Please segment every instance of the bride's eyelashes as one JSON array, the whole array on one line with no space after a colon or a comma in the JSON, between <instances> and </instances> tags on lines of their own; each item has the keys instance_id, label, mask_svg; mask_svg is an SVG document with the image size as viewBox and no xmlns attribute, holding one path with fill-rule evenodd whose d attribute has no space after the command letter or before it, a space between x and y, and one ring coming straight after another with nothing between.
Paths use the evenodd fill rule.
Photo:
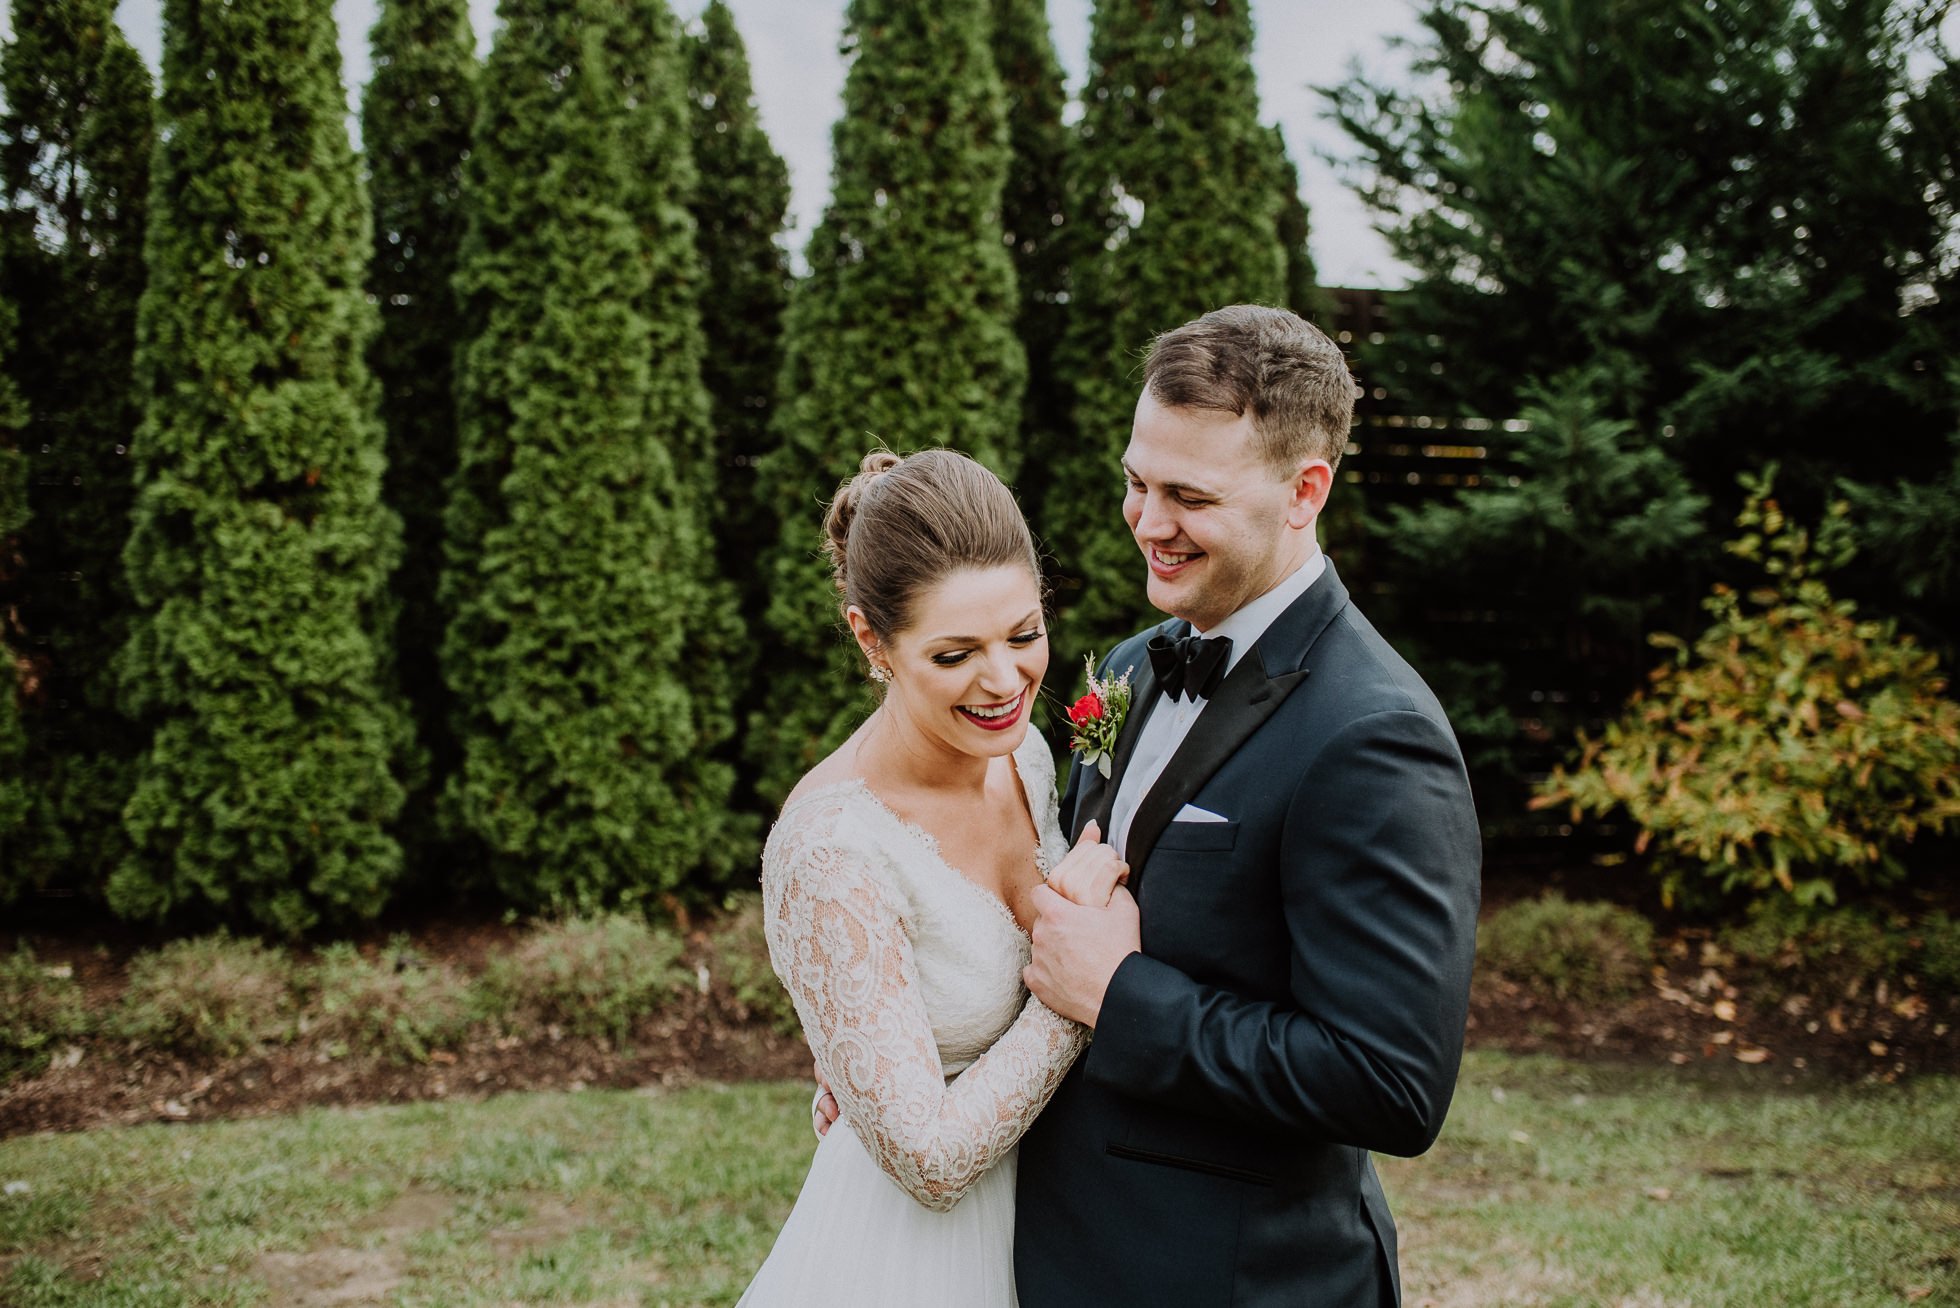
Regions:
<instances>
[{"instance_id":1,"label":"bride's eyelashes","mask_svg":"<svg viewBox=\"0 0 1960 1308\"><path fill-rule=\"evenodd\" d=\"M970 650L956 650L937 653L931 656L931 660L936 666L947 667L955 666L965 660L971 652ZM1008 643L1018 648L1023 648L1046 636L1045 629L1035 629L1030 631L1019 633L1009 638Z\"/></svg>"}]
</instances>

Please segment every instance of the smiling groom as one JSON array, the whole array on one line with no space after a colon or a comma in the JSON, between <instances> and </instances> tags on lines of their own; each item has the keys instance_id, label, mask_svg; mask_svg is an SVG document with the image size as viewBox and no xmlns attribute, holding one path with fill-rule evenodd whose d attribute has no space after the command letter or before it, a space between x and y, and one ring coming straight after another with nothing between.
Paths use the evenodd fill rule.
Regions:
<instances>
[{"instance_id":1,"label":"smiling groom","mask_svg":"<svg viewBox=\"0 0 1960 1308\"><path fill-rule=\"evenodd\" d=\"M1449 1104L1462 1049L1479 893L1479 834L1459 747L1434 695L1358 611L1314 537L1350 427L1355 387L1337 345L1285 310L1233 305L1169 332L1153 343L1123 465L1129 485L1122 509L1147 566L1150 602L1175 618L1120 645L1102 665L1107 676L1128 670L1135 690L1107 778L1077 762L1061 804L1072 838L1093 818L1130 865L1130 890L1105 909L1083 908L1040 886L1029 987L1052 1008L1094 1027L1093 1042L1020 1146L1015 1262L1023 1308L1099 1305L1308 1305L1349 1308L1400 1303L1395 1229L1368 1154L1418 1155L1434 1141Z\"/></svg>"}]
</instances>

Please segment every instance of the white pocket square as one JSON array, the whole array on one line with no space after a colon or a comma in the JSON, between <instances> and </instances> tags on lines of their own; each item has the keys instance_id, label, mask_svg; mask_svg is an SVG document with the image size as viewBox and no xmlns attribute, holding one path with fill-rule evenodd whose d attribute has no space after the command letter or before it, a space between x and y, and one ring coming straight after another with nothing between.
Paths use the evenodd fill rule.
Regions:
<instances>
[{"instance_id":1,"label":"white pocket square","mask_svg":"<svg viewBox=\"0 0 1960 1308\"><path fill-rule=\"evenodd\" d=\"M1174 817L1173 822L1208 823L1225 823L1229 819L1217 814L1190 804L1185 804Z\"/></svg>"}]
</instances>

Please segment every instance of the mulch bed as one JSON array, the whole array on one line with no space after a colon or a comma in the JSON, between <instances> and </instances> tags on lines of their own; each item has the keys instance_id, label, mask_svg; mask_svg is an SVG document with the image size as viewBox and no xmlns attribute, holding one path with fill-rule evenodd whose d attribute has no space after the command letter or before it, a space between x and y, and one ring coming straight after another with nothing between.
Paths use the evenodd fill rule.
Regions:
<instances>
[{"instance_id":1,"label":"mulch bed","mask_svg":"<svg viewBox=\"0 0 1960 1308\"><path fill-rule=\"evenodd\" d=\"M201 1064L99 1040L68 1048L42 1075L0 1086L0 1137L150 1121L195 1121L280 1114L311 1106L397 1103L515 1091L668 1085L809 1076L812 1061L800 1037L784 1037L750 1016L719 981L703 993L688 991L659 1014L641 1020L624 1046L571 1036L489 1037L436 1053L428 1064L402 1065L364 1054L335 1058L306 1044L273 1048L252 1056ZM1662 942L1667 962L1640 997L1605 1007L1580 1007L1493 977L1479 977L1473 992L1468 1034L1471 1046L1605 1062L1744 1067L1769 1078L1891 1081L1921 1073L1960 1073L1960 1002L1878 992L1777 1001L1707 963L1702 936L1686 930ZM99 931L89 935L31 934L27 937L42 962L70 964L92 1008L106 1006L121 991L123 966L136 942L103 940ZM520 929L495 922L431 925L413 933L417 951L474 973Z\"/></svg>"}]
</instances>

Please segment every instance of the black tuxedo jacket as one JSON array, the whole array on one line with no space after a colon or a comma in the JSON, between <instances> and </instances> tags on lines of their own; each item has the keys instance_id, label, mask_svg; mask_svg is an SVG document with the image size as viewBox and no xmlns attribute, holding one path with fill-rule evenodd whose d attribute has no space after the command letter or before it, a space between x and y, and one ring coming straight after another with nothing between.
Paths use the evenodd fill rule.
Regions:
<instances>
[{"instance_id":1,"label":"black tuxedo jacket","mask_svg":"<svg viewBox=\"0 0 1960 1308\"><path fill-rule=\"evenodd\" d=\"M1356 1308L1400 1303L1395 1230L1367 1153L1420 1154L1434 1141L1450 1101L1462 1049L1479 893L1480 843L1466 773L1451 729L1432 693L1355 608L1331 565L1227 675L1135 815L1126 843L1132 886L1141 906L1142 951L1123 961L1109 987L1092 1043L1020 1146L1015 1258L1019 1298L1024 1307L1286 1305ZM1073 836L1093 816L1107 832L1110 805L1140 728L1160 697L1144 652L1148 631L1116 648L1104 671L1132 670L1133 704L1118 740L1113 780L1075 766L1063 802L1063 822ZM1187 802L1229 819L1221 823L1172 821ZM1172 621L1155 630L1181 636L1189 625Z\"/></svg>"}]
</instances>

